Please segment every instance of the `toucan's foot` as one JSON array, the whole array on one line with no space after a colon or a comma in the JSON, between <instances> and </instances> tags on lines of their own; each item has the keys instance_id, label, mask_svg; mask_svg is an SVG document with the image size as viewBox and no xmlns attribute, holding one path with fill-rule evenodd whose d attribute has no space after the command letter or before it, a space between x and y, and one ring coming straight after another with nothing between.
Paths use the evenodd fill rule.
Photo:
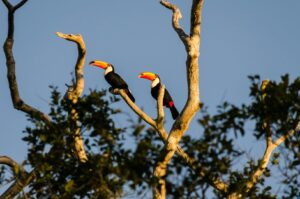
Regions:
<instances>
[{"instance_id":1,"label":"toucan's foot","mask_svg":"<svg viewBox=\"0 0 300 199\"><path fill-rule=\"evenodd\" d=\"M119 95L119 89L111 87L109 88L109 92L115 95Z\"/></svg>"}]
</instances>

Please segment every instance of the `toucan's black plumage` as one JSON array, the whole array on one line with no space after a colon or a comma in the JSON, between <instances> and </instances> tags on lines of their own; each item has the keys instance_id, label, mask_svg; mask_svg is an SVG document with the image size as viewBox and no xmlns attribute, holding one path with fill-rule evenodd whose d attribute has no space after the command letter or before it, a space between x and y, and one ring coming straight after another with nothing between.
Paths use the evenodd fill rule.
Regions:
<instances>
[{"instance_id":1,"label":"toucan's black plumage","mask_svg":"<svg viewBox=\"0 0 300 199\"><path fill-rule=\"evenodd\" d=\"M112 89L123 89L131 100L135 103L135 99L131 93L126 82L121 78L121 76L114 72L114 68L113 65L105 62L99 61L91 61L90 64L101 68L105 69L104 76L106 80L111 86Z\"/></svg>"},{"instance_id":2,"label":"toucan's black plumage","mask_svg":"<svg viewBox=\"0 0 300 199\"><path fill-rule=\"evenodd\" d=\"M161 84L159 76L153 73L148 72L144 72L139 75L140 78L144 78L152 81L151 88L151 94L153 98L157 100ZM172 98L167 89L165 89L163 100L163 105L169 108L171 112L172 116L172 117L174 120L178 117L179 113L174 104L174 102Z\"/></svg>"},{"instance_id":3,"label":"toucan's black plumage","mask_svg":"<svg viewBox=\"0 0 300 199\"><path fill-rule=\"evenodd\" d=\"M172 98L169 93L167 89L165 89L165 91L163 101L163 105L169 108L171 112L173 120L174 119L176 119L179 114L179 113L175 106ZM158 83L157 85L151 88L151 94L153 98L157 100L160 87L161 87L161 83Z\"/></svg>"}]
</instances>

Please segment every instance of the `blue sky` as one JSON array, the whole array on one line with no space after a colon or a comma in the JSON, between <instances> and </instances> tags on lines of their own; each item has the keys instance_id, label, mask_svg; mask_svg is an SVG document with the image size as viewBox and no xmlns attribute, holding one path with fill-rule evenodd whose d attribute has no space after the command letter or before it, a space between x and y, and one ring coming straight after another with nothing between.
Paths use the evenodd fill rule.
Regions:
<instances>
[{"instance_id":1,"label":"blue sky","mask_svg":"<svg viewBox=\"0 0 300 199\"><path fill-rule=\"evenodd\" d=\"M70 83L71 76L77 56L77 50L75 45L59 38L54 33L58 31L65 33L81 33L84 39L87 49L87 62L93 59L99 59L110 62L115 66L115 70L127 81L136 99L136 103L151 115L155 116L155 102L150 95L150 82L136 78L140 72L147 71L158 73L171 94L179 111L184 106L187 94L185 71L185 62L186 56L184 48L171 26L171 12L159 4L159 1L143 1L139 0L119 1L114 0L110 1L88 0L90 1L70 0L63 1L55 0L30 0L26 5L16 12L16 17L15 43L14 50L16 62L17 76L21 97L29 104L43 111L48 112L50 85L58 86L61 92L65 91L65 83ZM264 78L278 80L282 74L289 73L293 78L300 74L300 59L299 20L300 0L290 0L284 3L278 0L250 1L241 1L207 0L204 4L202 20L200 66L200 91L202 101L213 110L215 106L225 100L236 103L248 102L249 83L246 75L259 74ZM26 158L26 146L21 140L23 130L28 123L23 113L13 109L8 88L4 54L1 49L0 54L0 111L1 134L0 145L0 155L7 155L20 162ZM109 87L103 77L103 70L86 66L85 71L85 93L91 88L101 89ZM174 0L173 2L181 9L183 17L180 24L188 33L189 29L189 13L191 1ZM4 41L7 29L6 12L4 5L0 2L0 40L1 46ZM134 116L124 102L119 102L118 106L125 111L130 113ZM255 147L262 150L261 144L251 141L247 147ZM195 134L197 125L193 124L187 133ZM167 121L172 121L170 114L166 111ZM117 122L123 126L122 121ZM168 128L172 123L168 122Z\"/></svg>"}]
</instances>

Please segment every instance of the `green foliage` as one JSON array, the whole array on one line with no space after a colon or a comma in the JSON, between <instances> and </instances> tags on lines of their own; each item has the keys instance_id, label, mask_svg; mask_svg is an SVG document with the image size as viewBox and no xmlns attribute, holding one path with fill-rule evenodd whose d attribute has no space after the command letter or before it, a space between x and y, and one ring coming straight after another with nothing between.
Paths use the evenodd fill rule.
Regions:
<instances>
[{"instance_id":1,"label":"green foliage","mask_svg":"<svg viewBox=\"0 0 300 199\"><path fill-rule=\"evenodd\" d=\"M89 95L84 96L74 105L68 100L62 98L56 88L53 88L50 105L51 109L49 114L55 123L53 127L47 126L35 118L29 118L33 125L32 127L27 127L25 131L24 141L30 146L28 154L28 160L31 166L38 169L38 176L35 181L31 185L30 195L36 195L36 197L47 196L78 197L101 198L119 197L123 191L123 185L131 181L135 182L141 180L142 175L151 173L148 167L144 167L142 171L129 170L135 163L132 151L124 147L125 139L123 134L126 133L124 129L117 128L111 116L119 113L108 105L118 100L114 98L109 101L104 99L105 92L90 91ZM72 119L71 114L72 108L77 111L85 146L89 161L83 164L77 160L73 150L74 144L74 139L73 132L75 131L76 125ZM146 157L141 156L143 162L148 163Z\"/></svg>"},{"instance_id":2,"label":"green foliage","mask_svg":"<svg viewBox=\"0 0 300 199\"><path fill-rule=\"evenodd\" d=\"M252 82L251 90L250 95L254 102L249 106L249 114L254 121L255 119L256 123L255 129L256 131L256 137L259 138L265 134L265 130L263 128L263 122L267 119L270 123L273 132L275 136L279 136L286 133L291 129L295 128L295 125L299 118L300 108L300 98L299 94L300 86L300 77L291 83L288 74L281 77L281 82L270 81L264 92L260 90L261 79L257 76L249 77ZM262 103L262 97L261 97L264 93L266 97Z\"/></svg>"},{"instance_id":3,"label":"green foliage","mask_svg":"<svg viewBox=\"0 0 300 199\"><path fill-rule=\"evenodd\" d=\"M51 197L58 196L64 198L118 198L131 192L141 197L151 190L153 182L153 169L163 146L161 140L156 132L143 123L141 119L135 120L131 118L128 123L128 128L118 128L114 121L120 114L120 110L111 108L111 104L118 102L118 98L112 97L107 100L105 92L92 90L74 105L62 97L56 88L52 88L52 93L49 114L55 125L50 127L46 125L37 118L29 118L32 126L26 127L24 139L30 147L28 153L28 165L38 169L38 176L30 186L29 194L38 197L46 196ZM291 82L288 75L284 75L279 82L270 81L265 90L260 89L261 80L259 76L249 77L251 81L250 103L238 106L225 102L218 107L215 114L209 113L205 107L201 111L201 116L198 120L200 126L199 137L185 135L180 143L183 149L205 169L210 177L222 178L228 183L230 191L243 190L242 184L250 177L260 164L260 160L249 159L241 149L237 147L237 141L244 136L252 133L257 139L264 139L266 134L263 124L267 121L270 125L275 139L293 129L299 119L300 109L300 79ZM272 170L267 169L257 183L244 197L249 198L277 198L271 187L267 185L266 179L275 174L282 173L282 185L288 187L279 195L285 198L295 198L299 197L300 150L299 133L285 141L285 148L281 148L281 153L275 152L270 161L273 166ZM186 163L179 157L175 156L169 165L166 179L168 198L198 198L214 194L216 199L227 197L223 194L212 190L205 178L201 178L196 172L187 167ZM71 116L71 110L76 110L89 161L83 164L78 161L74 153L74 132L76 125ZM247 164L240 166L237 170L235 164L238 159L248 159ZM128 147L128 140L135 141ZM285 165L281 162L286 159Z\"/></svg>"}]
</instances>

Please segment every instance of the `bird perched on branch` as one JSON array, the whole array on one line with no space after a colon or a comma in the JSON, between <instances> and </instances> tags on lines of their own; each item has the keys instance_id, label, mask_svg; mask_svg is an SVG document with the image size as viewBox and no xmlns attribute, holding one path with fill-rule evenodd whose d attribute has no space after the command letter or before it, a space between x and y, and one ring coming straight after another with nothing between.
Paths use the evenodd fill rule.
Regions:
<instances>
[{"instance_id":1,"label":"bird perched on branch","mask_svg":"<svg viewBox=\"0 0 300 199\"><path fill-rule=\"evenodd\" d=\"M157 100L160 87L161 87L161 83L160 79L158 75L150 72L143 72L137 77L147 79L151 81L152 81L151 88L151 94L153 98ZM165 89L165 91L163 99L163 105L169 108L171 112L173 120L174 119L176 119L179 114L179 113L175 106L172 98L169 93L167 89Z\"/></svg>"},{"instance_id":2,"label":"bird perched on branch","mask_svg":"<svg viewBox=\"0 0 300 199\"><path fill-rule=\"evenodd\" d=\"M127 83L116 73L114 72L114 68L112 64L102 61L98 60L94 60L89 63L89 64L103 69L105 70L104 75L104 76L106 80L111 86L110 90L113 89L123 89L131 100L135 103L135 99L132 94L128 87Z\"/></svg>"}]
</instances>

